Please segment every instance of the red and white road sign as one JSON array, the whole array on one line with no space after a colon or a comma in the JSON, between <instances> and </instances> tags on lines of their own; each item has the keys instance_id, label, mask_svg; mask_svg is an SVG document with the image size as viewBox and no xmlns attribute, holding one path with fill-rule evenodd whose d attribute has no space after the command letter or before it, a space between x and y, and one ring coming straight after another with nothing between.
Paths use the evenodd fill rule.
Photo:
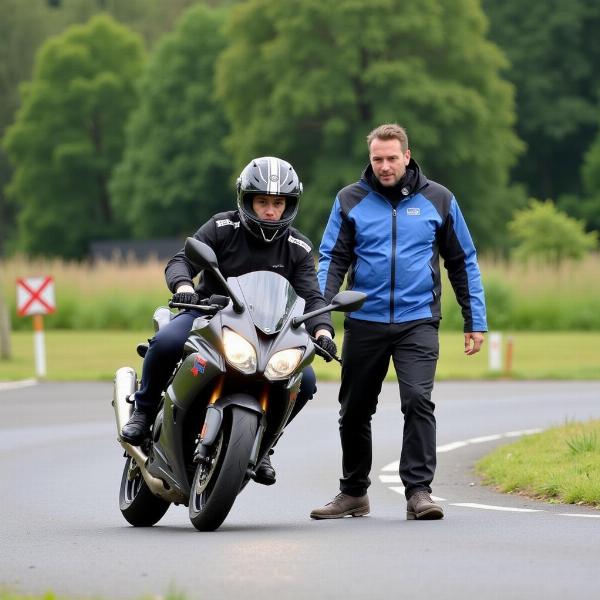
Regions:
<instances>
[{"instance_id":1,"label":"red and white road sign","mask_svg":"<svg viewBox=\"0 0 600 600\"><path fill-rule=\"evenodd\" d=\"M47 276L17 279L17 311L19 316L39 315L48 314L55 312L56 306L54 290L54 283L52 277Z\"/></svg>"}]
</instances>

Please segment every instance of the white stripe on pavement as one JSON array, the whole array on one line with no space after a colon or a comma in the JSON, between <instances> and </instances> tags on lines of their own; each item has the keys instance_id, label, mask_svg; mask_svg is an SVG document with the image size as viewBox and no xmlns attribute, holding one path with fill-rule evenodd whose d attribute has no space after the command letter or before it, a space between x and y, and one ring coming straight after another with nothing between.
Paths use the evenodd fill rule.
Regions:
<instances>
[{"instance_id":1,"label":"white stripe on pavement","mask_svg":"<svg viewBox=\"0 0 600 600\"><path fill-rule=\"evenodd\" d=\"M465 440L453 442L444 445L436 446L437 453L444 453L473 444L486 443L484 442L495 441L504 438L509 438L532 434L541 432L541 429L526 429L528 430L514 431L500 434L496 434L476 437ZM381 471L386 472L398 472L399 468L399 461L394 461L382 467Z\"/></svg>"},{"instance_id":2,"label":"white stripe on pavement","mask_svg":"<svg viewBox=\"0 0 600 600\"><path fill-rule=\"evenodd\" d=\"M465 440L458 441L439 446L436 449L438 453L449 452L469 445L483 443L538 433L543 430L536 428L475 437ZM485 510L491 510L507 512L519 512L524 513L547 512L543 509L535 509L515 508L481 504L475 503L452 503L449 505L453 506ZM399 461L394 461L382 467L379 479L383 484L397 484L402 482L398 473L399 469ZM591 518L600 518L600 514L560 513L556 513L560 516ZM403 496L405 491L403 486L399 485L388 485L389 489ZM431 498L435 501L447 501L443 498L437 497L432 495Z\"/></svg>"},{"instance_id":3,"label":"white stripe on pavement","mask_svg":"<svg viewBox=\"0 0 600 600\"><path fill-rule=\"evenodd\" d=\"M538 512L545 512L540 509L533 509L517 508L496 506L492 505L488 505L473 503L452 503L451 506L454 506L470 508L474 508L486 510L491 510L513 512L523 512L527 513Z\"/></svg>"}]
</instances>

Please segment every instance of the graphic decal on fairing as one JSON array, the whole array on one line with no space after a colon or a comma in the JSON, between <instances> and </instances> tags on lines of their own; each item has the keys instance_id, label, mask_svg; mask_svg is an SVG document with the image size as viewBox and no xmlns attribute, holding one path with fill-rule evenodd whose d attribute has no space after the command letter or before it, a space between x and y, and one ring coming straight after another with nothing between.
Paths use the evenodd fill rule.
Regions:
<instances>
[{"instance_id":1,"label":"graphic decal on fairing","mask_svg":"<svg viewBox=\"0 0 600 600\"><path fill-rule=\"evenodd\" d=\"M194 359L194 364L191 371L194 376L198 376L200 374L204 373L206 364L207 364L207 360L203 358L197 354Z\"/></svg>"}]
</instances>

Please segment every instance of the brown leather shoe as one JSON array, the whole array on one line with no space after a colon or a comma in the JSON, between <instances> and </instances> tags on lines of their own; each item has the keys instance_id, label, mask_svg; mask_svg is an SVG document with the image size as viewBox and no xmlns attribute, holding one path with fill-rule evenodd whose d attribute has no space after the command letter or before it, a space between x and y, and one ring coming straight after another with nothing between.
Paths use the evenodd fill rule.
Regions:
<instances>
[{"instance_id":1,"label":"brown leather shoe","mask_svg":"<svg viewBox=\"0 0 600 600\"><path fill-rule=\"evenodd\" d=\"M324 506L313 510L310 514L311 519L331 519L342 518L347 516L351 516L355 517L367 515L370 511L369 499L366 494L359 497L351 496L340 492L333 500Z\"/></svg>"},{"instance_id":2,"label":"brown leather shoe","mask_svg":"<svg viewBox=\"0 0 600 600\"><path fill-rule=\"evenodd\" d=\"M407 503L407 520L413 520L417 519L424 520L431 520L442 519L444 515L442 507L433 502L428 492L424 490L419 490L410 497Z\"/></svg>"}]
</instances>

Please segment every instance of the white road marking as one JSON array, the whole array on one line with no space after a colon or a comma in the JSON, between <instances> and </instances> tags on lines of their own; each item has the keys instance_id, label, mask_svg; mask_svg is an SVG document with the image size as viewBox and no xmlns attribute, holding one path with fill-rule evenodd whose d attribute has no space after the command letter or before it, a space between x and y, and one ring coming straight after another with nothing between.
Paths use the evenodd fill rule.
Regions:
<instances>
[{"instance_id":1,"label":"white road marking","mask_svg":"<svg viewBox=\"0 0 600 600\"><path fill-rule=\"evenodd\" d=\"M473 503L452 503L451 506L457 506L461 507L474 508L486 510L491 510L513 512L523 512L527 513L538 512L545 512L541 509L530 509L509 507L505 507Z\"/></svg>"},{"instance_id":2,"label":"white road marking","mask_svg":"<svg viewBox=\"0 0 600 600\"><path fill-rule=\"evenodd\" d=\"M34 379L25 379L27 380L4 382L0 382L0 392L10 390L28 387L35 385L39 382Z\"/></svg>"},{"instance_id":3,"label":"white road marking","mask_svg":"<svg viewBox=\"0 0 600 600\"><path fill-rule=\"evenodd\" d=\"M436 449L438 453L449 452L469 445L483 443L538 433L543 430L536 428L476 437L465 440L458 441L439 446ZM499 511L532 513L537 512L548 512L543 509L534 509L514 508L480 504L474 503L452 503L449 505L454 506L478 509ZM379 480L383 483L387 484L394 483L402 483L398 473L399 469L399 459L383 466L380 471ZM600 518L600 514L583 514L557 513L561 516L591 518ZM404 486L388 486L390 490L402 495L404 495ZM431 498L435 501L447 501L443 498L437 497L432 495ZM395 473L394 475L386 474L388 473Z\"/></svg>"},{"instance_id":4,"label":"white road marking","mask_svg":"<svg viewBox=\"0 0 600 600\"><path fill-rule=\"evenodd\" d=\"M465 440L453 442L444 445L436 446L437 453L444 453L473 444L477 444L491 441L495 441L499 439L516 437L524 435L529 435L541 432L541 429L526 429L528 430L514 431L500 434L496 434L472 438ZM399 472L399 460L397 460L388 464L381 468L381 471L386 472ZM380 481L383 476L380 475Z\"/></svg>"},{"instance_id":5,"label":"white road marking","mask_svg":"<svg viewBox=\"0 0 600 600\"><path fill-rule=\"evenodd\" d=\"M399 475L379 475L379 478L382 483L401 483L401 480Z\"/></svg>"}]
</instances>

